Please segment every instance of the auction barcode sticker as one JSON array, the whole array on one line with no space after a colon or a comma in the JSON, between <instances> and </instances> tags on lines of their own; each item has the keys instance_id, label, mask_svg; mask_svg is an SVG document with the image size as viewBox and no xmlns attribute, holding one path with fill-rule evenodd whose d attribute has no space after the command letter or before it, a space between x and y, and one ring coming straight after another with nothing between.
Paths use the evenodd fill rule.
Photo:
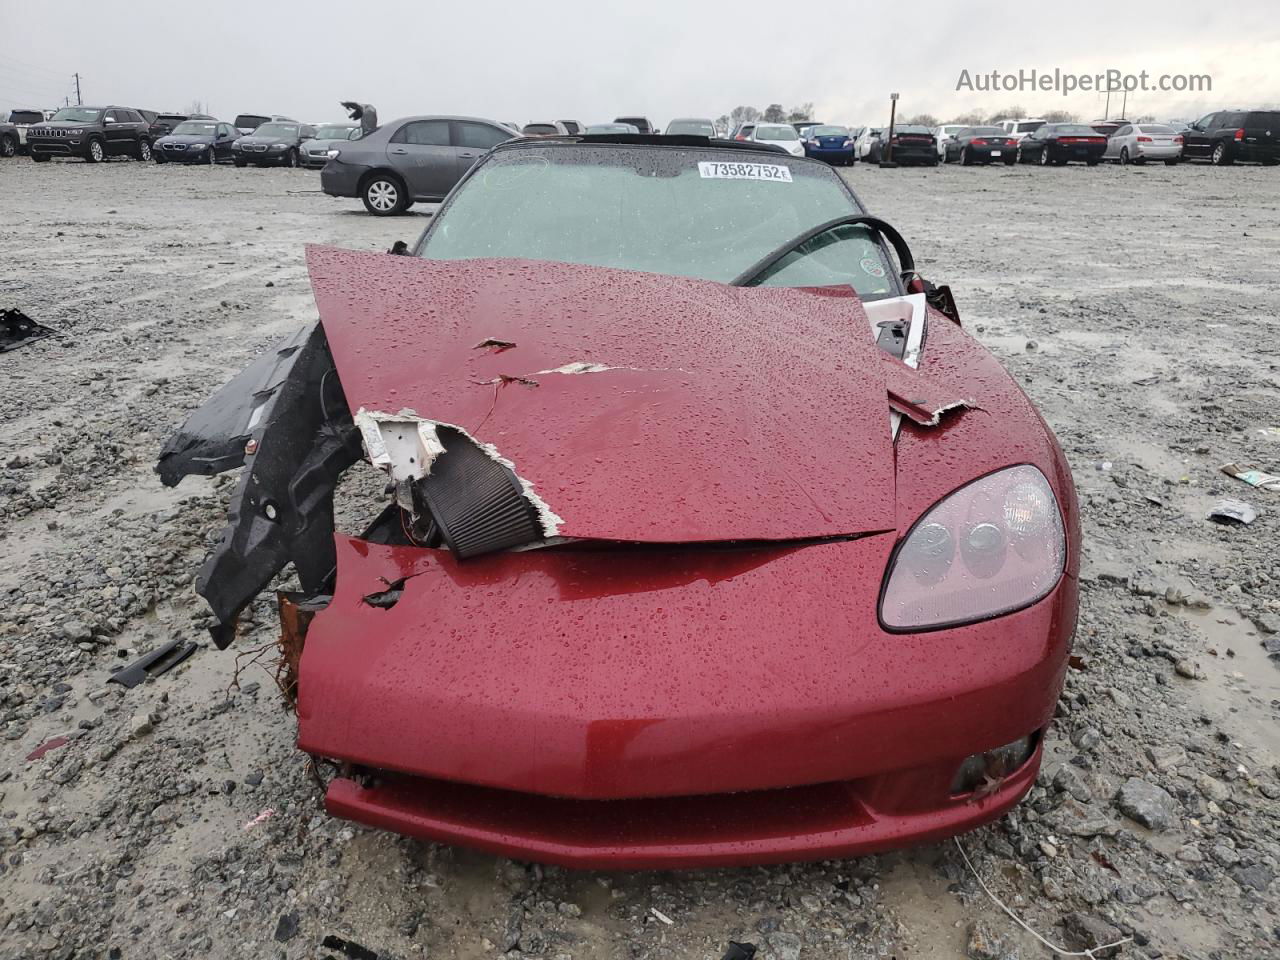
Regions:
<instances>
[{"instance_id":1,"label":"auction barcode sticker","mask_svg":"<svg viewBox=\"0 0 1280 960\"><path fill-rule=\"evenodd\" d=\"M738 179L786 182L792 182L790 168L784 165L736 162L704 161L698 163L701 178Z\"/></svg>"}]
</instances>

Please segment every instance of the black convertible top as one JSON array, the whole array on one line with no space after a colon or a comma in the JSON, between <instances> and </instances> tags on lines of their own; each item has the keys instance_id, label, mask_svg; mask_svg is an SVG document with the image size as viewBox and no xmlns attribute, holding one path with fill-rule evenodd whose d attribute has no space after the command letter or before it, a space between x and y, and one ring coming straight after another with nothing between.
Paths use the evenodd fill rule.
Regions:
<instances>
[{"instance_id":1,"label":"black convertible top","mask_svg":"<svg viewBox=\"0 0 1280 960\"><path fill-rule=\"evenodd\" d=\"M530 143L564 142L590 144L612 144L658 146L674 146L731 149L757 152L780 153L790 156L787 151L774 145L692 135L632 134L587 134L550 137L531 137L514 139L501 146Z\"/></svg>"}]
</instances>

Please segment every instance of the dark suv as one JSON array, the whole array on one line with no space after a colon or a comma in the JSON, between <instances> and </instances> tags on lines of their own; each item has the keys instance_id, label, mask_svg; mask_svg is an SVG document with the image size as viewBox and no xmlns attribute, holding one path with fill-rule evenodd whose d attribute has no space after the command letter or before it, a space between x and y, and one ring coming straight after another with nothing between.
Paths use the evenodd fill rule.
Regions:
<instances>
[{"instance_id":1,"label":"dark suv","mask_svg":"<svg viewBox=\"0 0 1280 960\"><path fill-rule=\"evenodd\" d=\"M1208 160L1216 165L1227 165L1237 160L1259 162L1269 165L1280 164L1280 110L1244 111L1214 112L1193 123L1183 134L1183 159Z\"/></svg>"},{"instance_id":2,"label":"dark suv","mask_svg":"<svg viewBox=\"0 0 1280 960\"><path fill-rule=\"evenodd\" d=\"M60 108L50 120L27 128L27 147L34 161L43 162L55 156L78 156L89 162L99 162L111 156L126 156L145 161L151 160L150 124L138 110L116 106L96 107L77 106Z\"/></svg>"}]
</instances>

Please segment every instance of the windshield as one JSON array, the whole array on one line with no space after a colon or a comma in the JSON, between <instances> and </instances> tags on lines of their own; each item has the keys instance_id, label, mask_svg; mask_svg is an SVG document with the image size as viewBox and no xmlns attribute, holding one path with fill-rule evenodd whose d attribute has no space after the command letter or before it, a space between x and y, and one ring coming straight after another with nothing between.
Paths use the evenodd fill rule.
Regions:
<instances>
[{"instance_id":1,"label":"windshield","mask_svg":"<svg viewBox=\"0 0 1280 960\"><path fill-rule=\"evenodd\" d=\"M235 120L233 125L238 128L248 129L257 127L269 119L258 115L238 115Z\"/></svg>"},{"instance_id":2,"label":"windshield","mask_svg":"<svg viewBox=\"0 0 1280 960\"><path fill-rule=\"evenodd\" d=\"M670 122L666 130L666 135L693 135L711 137L715 137L715 129L713 124L708 121L692 120L678 120Z\"/></svg>"},{"instance_id":3,"label":"windshield","mask_svg":"<svg viewBox=\"0 0 1280 960\"><path fill-rule=\"evenodd\" d=\"M264 123L253 132L255 136L288 138L297 137L299 128L297 124L275 123Z\"/></svg>"},{"instance_id":4,"label":"windshield","mask_svg":"<svg viewBox=\"0 0 1280 960\"><path fill-rule=\"evenodd\" d=\"M624 146L574 145L539 149L506 149L491 155L438 214L418 253L431 259L526 258L644 271L728 282L783 244L824 221L862 212L838 176L829 169L778 154L751 154L711 149L636 148ZM863 297L894 294L892 271L869 231L853 226L847 232L809 243L806 254L787 257L763 283L778 286L852 285Z\"/></svg>"},{"instance_id":5,"label":"windshield","mask_svg":"<svg viewBox=\"0 0 1280 960\"><path fill-rule=\"evenodd\" d=\"M848 136L849 132L847 128L839 126L816 126L809 129L809 136L813 137L826 136Z\"/></svg>"},{"instance_id":6,"label":"windshield","mask_svg":"<svg viewBox=\"0 0 1280 960\"><path fill-rule=\"evenodd\" d=\"M353 130L358 129L352 125L327 125L317 128L314 139L321 140L343 140L348 139Z\"/></svg>"},{"instance_id":7,"label":"windshield","mask_svg":"<svg viewBox=\"0 0 1280 960\"><path fill-rule=\"evenodd\" d=\"M60 121L82 123L89 123L96 122L101 114L101 110L95 109L78 107L74 108L67 107L58 110L50 120L54 122Z\"/></svg>"},{"instance_id":8,"label":"windshield","mask_svg":"<svg viewBox=\"0 0 1280 960\"><path fill-rule=\"evenodd\" d=\"M186 135L213 136L216 131L216 123L211 122L185 121L177 125L172 132L175 135Z\"/></svg>"},{"instance_id":9,"label":"windshield","mask_svg":"<svg viewBox=\"0 0 1280 960\"><path fill-rule=\"evenodd\" d=\"M894 128L894 136L901 135L917 136L922 135L933 136L929 128L921 125L906 124L904 125L896 125Z\"/></svg>"},{"instance_id":10,"label":"windshield","mask_svg":"<svg viewBox=\"0 0 1280 960\"><path fill-rule=\"evenodd\" d=\"M1172 126L1157 124L1149 124L1134 128L1138 132L1144 133L1165 134L1173 134L1177 132Z\"/></svg>"},{"instance_id":11,"label":"windshield","mask_svg":"<svg viewBox=\"0 0 1280 960\"><path fill-rule=\"evenodd\" d=\"M42 113L38 111L14 110L10 113L8 122L15 124L36 124L42 122L44 118Z\"/></svg>"},{"instance_id":12,"label":"windshield","mask_svg":"<svg viewBox=\"0 0 1280 960\"><path fill-rule=\"evenodd\" d=\"M551 124L527 124L522 128L522 133L526 135L540 136L545 135L555 135L559 132L555 125Z\"/></svg>"},{"instance_id":13,"label":"windshield","mask_svg":"<svg viewBox=\"0 0 1280 960\"><path fill-rule=\"evenodd\" d=\"M1007 136L1006 131L1002 128L990 126L980 127L969 128L958 133L957 136L964 136L968 135L977 136Z\"/></svg>"},{"instance_id":14,"label":"windshield","mask_svg":"<svg viewBox=\"0 0 1280 960\"><path fill-rule=\"evenodd\" d=\"M1060 135L1076 135L1095 136L1100 132L1090 126L1081 124L1061 124L1052 128L1051 132Z\"/></svg>"},{"instance_id":15,"label":"windshield","mask_svg":"<svg viewBox=\"0 0 1280 960\"><path fill-rule=\"evenodd\" d=\"M794 141L799 139L799 135L793 126L777 125L759 125L756 130L755 136L756 140L779 141Z\"/></svg>"},{"instance_id":16,"label":"windshield","mask_svg":"<svg viewBox=\"0 0 1280 960\"><path fill-rule=\"evenodd\" d=\"M1032 121L1014 124L1014 132L1031 132L1043 125L1043 121Z\"/></svg>"},{"instance_id":17,"label":"windshield","mask_svg":"<svg viewBox=\"0 0 1280 960\"><path fill-rule=\"evenodd\" d=\"M584 132L589 135L612 134L618 134L627 133L631 134L638 133L638 129L629 124L614 123L610 124L597 124L589 125Z\"/></svg>"}]
</instances>

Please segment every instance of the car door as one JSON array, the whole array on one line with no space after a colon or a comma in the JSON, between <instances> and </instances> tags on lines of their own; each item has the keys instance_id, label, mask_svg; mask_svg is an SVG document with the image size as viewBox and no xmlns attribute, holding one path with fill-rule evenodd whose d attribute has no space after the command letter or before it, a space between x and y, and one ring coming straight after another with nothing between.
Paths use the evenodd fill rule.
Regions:
<instances>
[{"instance_id":1,"label":"car door","mask_svg":"<svg viewBox=\"0 0 1280 960\"><path fill-rule=\"evenodd\" d=\"M103 111L102 122L104 150L107 155L115 155L122 152L121 145L122 138L127 134L127 128L124 122L124 111L115 107L108 107Z\"/></svg>"},{"instance_id":2,"label":"car door","mask_svg":"<svg viewBox=\"0 0 1280 960\"><path fill-rule=\"evenodd\" d=\"M1117 129L1108 139L1103 158L1109 160L1119 160L1122 148L1128 144L1128 139L1135 129L1130 125L1124 125ZM1131 145L1130 155L1133 151Z\"/></svg>"},{"instance_id":3,"label":"car door","mask_svg":"<svg viewBox=\"0 0 1280 960\"><path fill-rule=\"evenodd\" d=\"M414 199L442 198L458 180L458 161L456 148L451 144L450 121L443 119L424 119L406 122L393 134L387 147L387 158L390 164L403 178Z\"/></svg>"},{"instance_id":4,"label":"car door","mask_svg":"<svg viewBox=\"0 0 1280 960\"><path fill-rule=\"evenodd\" d=\"M1195 122L1184 134L1184 142L1183 149L1184 157L1203 158L1209 155L1211 148L1211 141L1210 132L1220 114L1214 113L1206 116Z\"/></svg>"},{"instance_id":5,"label":"car door","mask_svg":"<svg viewBox=\"0 0 1280 960\"><path fill-rule=\"evenodd\" d=\"M232 153L231 143L236 139L238 132L228 124L220 122L217 126L214 145L214 155L215 159L231 157Z\"/></svg>"},{"instance_id":6,"label":"car door","mask_svg":"<svg viewBox=\"0 0 1280 960\"><path fill-rule=\"evenodd\" d=\"M471 121L450 121L451 141L455 147L457 160L457 179L461 179L476 161L481 156L493 147L511 138L511 134L495 125Z\"/></svg>"}]
</instances>

